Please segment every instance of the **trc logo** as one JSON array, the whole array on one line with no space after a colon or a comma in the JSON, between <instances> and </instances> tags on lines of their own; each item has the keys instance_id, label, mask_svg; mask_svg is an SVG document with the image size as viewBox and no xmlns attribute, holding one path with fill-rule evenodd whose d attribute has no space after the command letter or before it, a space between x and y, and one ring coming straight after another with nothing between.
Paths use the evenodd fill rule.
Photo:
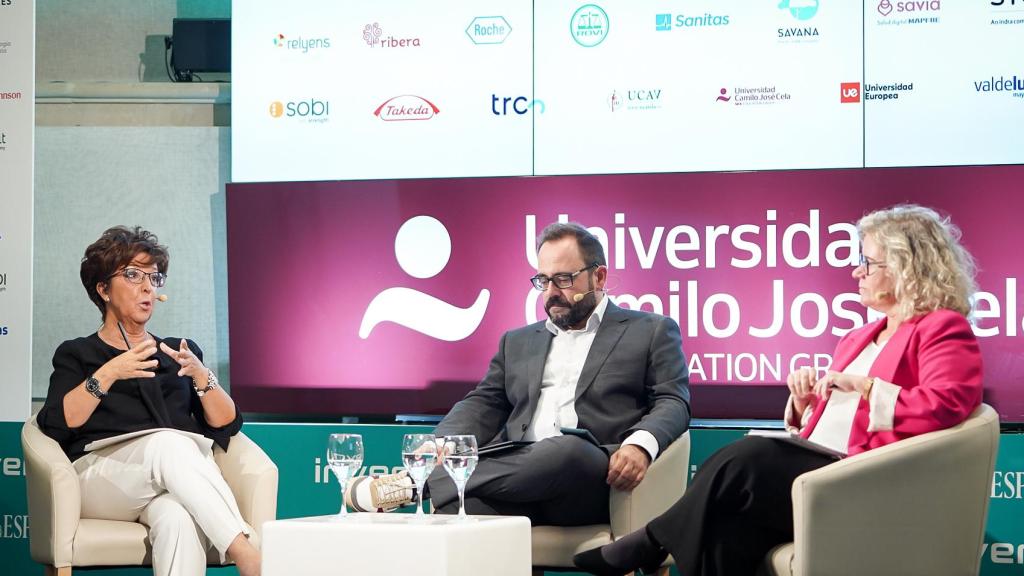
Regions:
<instances>
[{"instance_id":1,"label":"trc logo","mask_svg":"<svg viewBox=\"0 0 1024 576\"><path fill-rule=\"evenodd\" d=\"M539 113L544 113L545 109L545 105L543 101L535 99L529 101L525 96L511 97L501 97L492 94L492 114L500 116L509 115L510 111L518 115L524 115L536 106L539 108Z\"/></svg>"}]
</instances>

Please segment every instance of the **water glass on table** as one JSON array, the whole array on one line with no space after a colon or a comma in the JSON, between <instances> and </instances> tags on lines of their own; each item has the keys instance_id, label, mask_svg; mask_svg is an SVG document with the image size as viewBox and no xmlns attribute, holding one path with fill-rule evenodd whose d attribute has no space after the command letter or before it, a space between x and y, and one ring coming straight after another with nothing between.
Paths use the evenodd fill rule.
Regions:
<instances>
[{"instance_id":1,"label":"water glass on table","mask_svg":"<svg viewBox=\"0 0 1024 576\"><path fill-rule=\"evenodd\" d=\"M478 451L476 438L472 435L453 435L444 437L443 455L444 453L443 464L445 469L454 482L457 488L460 502L458 520L466 520L467 516L465 511L464 500L465 487L476 466L478 459Z\"/></svg>"},{"instance_id":2,"label":"water glass on table","mask_svg":"<svg viewBox=\"0 0 1024 576\"><path fill-rule=\"evenodd\" d=\"M327 459L329 467L333 471L339 482L341 495L341 506L337 518L342 519L347 518L347 509L345 499L346 486L350 478L354 476L363 462L363 441L360 434L336 433L329 436L327 451Z\"/></svg>"},{"instance_id":3,"label":"water glass on table","mask_svg":"<svg viewBox=\"0 0 1024 576\"><path fill-rule=\"evenodd\" d=\"M402 457L403 463L417 489L417 503L416 516L423 517L423 494L425 482L435 467L437 458L436 437L432 434L407 434L403 436L402 451Z\"/></svg>"}]
</instances>

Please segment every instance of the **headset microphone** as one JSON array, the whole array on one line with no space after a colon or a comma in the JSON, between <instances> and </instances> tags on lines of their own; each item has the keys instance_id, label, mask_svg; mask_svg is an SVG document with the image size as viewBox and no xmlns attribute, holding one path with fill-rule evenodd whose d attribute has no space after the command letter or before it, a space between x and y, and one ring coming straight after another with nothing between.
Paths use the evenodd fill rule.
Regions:
<instances>
[{"instance_id":1,"label":"headset microphone","mask_svg":"<svg viewBox=\"0 0 1024 576\"><path fill-rule=\"evenodd\" d=\"M892 296L892 293L887 291L882 291L875 293L875 295L874 295L877 300L881 300L889 298Z\"/></svg>"},{"instance_id":2,"label":"headset microphone","mask_svg":"<svg viewBox=\"0 0 1024 576\"><path fill-rule=\"evenodd\" d=\"M165 302L168 300L168 296L165 294L161 294L156 297L156 301L157 300L161 302Z\"/></svg>"},{"instance_id":3,"label":"headset microphone","mask_svg":"<svg viewBox=\"0 0 1024 576\"><path fill-rule=\"evenodd\" d=\"M573 296L573 299L574 303L578 303L582 301L587 295L592 293L596 291L597 290L591 290L584 293L580 293Z\"/></svg>"}]
</instances>

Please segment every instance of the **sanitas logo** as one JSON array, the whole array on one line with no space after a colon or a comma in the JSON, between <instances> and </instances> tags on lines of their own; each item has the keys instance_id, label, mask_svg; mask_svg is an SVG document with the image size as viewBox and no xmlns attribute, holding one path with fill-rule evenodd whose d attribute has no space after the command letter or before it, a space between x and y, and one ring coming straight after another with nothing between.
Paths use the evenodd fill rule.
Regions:
<instances>
[{"instance_id":1,"label":"sanitas logo","mask_svg":"<svg viewBox=\"0 0 1024 576\"><path fill-rule=\"evenodd\" d=\"M331 48L330 37L312 38L303 38L301 37L292 39L286 37L282 34L279 34L274 37L274 44L279 48L284 48L288 50L295 50L303 53L307 53L311 50L324 49Z\"/></svg>"},{"instance_id":2,"label":"sanitas logo","mask_svg":"<svg viewBox=\"0 0 1024 576\"><path fill-rule=\"evenodd\" d=\"M512 31L512 28L505 18L501 16L488 16L484 17L476 17L465 30L467 36L472 40L474 44L500 44L504 42Z\"/></svg>"},{"instance_id":3,"label":"sanitas logo","mask_svg":"<svg viewBox=\"0 0 1024 576\"><path fill-rule=\"evenodd\" d=\"M977 92L990 93L994 92L1007 93L1016 98L1024 99L1024 79L1015 75L1008 78L1004 76L997 78L993 76L988 79L974 82L974 87Z\"/></svg>"},{"instance_id":4,"label":"sanitas logo","mask_svg":"<svg viewBox=\"0 0 1024 576\"><path fill-rule=\"evenodd\" d=\"M595 4L586 4L575 11L570 21L570 32L575 42L584 47L593 47L603 43L609 32L609 19L606 12L599 6Z\"/></svg>"},{"instance_id":5,"label":"sanitas logo","mask_svg":"<svg viewBox=\"0 0 1024 576\"><path fill-rule=\"evenodd\" d=\"M914 87L913 83L894 82L887 84L873 84L871 83L865 84L865 100L875 100L882 101L899 99L901 93L905 94L913 91Z\"/></svg>"},{"instance_id":6,"label":"sanitas logo","mask_svg":"<svg viewBox=\"0 0 1024 576\"><path fill-rule=\"evenodd\" d=\"M855 103L860 102L861 98L860 84L858 81L853 83L841 83L841 103Z\"/></svg>"},{"instance_id":7,"label":"sanitas logo","mask_svg":"<svg viewBox=\"0 0 1024 576\"><path fill-rule=\"evenodd\" d=\"M363 39L369 47L390 48L400 48L421 47L421 39L417 37L407 38L397 38L391 35L383 36L383 31L379 23L365 24L362 34Z\"/></svg>"},{"instance_id":8,"label":"sanitas logo","mask_svg":"<svg viewBox=\"0 0 1024 576\"><path fill-rule=\"evenodd\" d=\"M654 110L662 107L662 89L645 89L641 90L627 90L623 91L615 90L608 96L607 101L609 107L612 112L623 110Z\"/></svg>"},{"instance_id":9,"label":"sanitas logo","mask_svg":"<svg viewBox=\"0 0 1024 576\"><path fill-rule=\"evenodd\" d=\"M492 114L500 116L504 116L513 113L519 115L523 115L527 113L531 110L535 110L542 114L546 111L544 101L536 99L530 100L523 96L513 97L502 97L492 94L491 106Z\"/></svg>"},{"instance_id":10,"label":"sanitas logo","mask_svg":"<svg viewBox=\"0 0 1024 576\"><path fill-rule=\"evenodd\" d=\"M710 13L704 13L706 14L697 16L681 14L675 15L674 24L676 28L685 28L720 27L730 25L730 16L726 14L722 15L714 15ZM672 29L673 25L673 14L656 14L656 31L667 31Z\"/></svg>"},{"instance_id":11,"label":"sanitas logo","mask_svg":"<svg viewBox=\"0 0 1024 576\"><path fill-rule=\"evenodd\" d=\"M383 103L374 111L374 115L385 121L398 121L429 120L441 111L430 101L416 95L401 95L389 99Z\"/></svg>"},{"instance_id":12,"label":"sanitas logo","mask_svg":"<svg viewBox=\"0 0 1024 576\"><path fill-rule=\"evenodd\" d=\"M930 24L939 22L939 17L934 14L941 10L941 0L927 0L907 2L893 2L889 0L880 0L877 6L878 13L884 17L895 16L891 18L884 18L877 21L877 25L898 26L908 24Z\"/></svg>"},{"instance_id":13,"label":"sanitas logo","mask_svg":"<svg viewBox=\"0 0 1024 576\"><path fill-rule=\"evenodd\" d=\"M307 101L291 101L286 103L279 101L272 102L269 107L269 112L272 118L295 118L304 120L313 123L322 123L327 122L330 112L329 108L330 102L312 98Z\"/></svg>"}]
</instances>

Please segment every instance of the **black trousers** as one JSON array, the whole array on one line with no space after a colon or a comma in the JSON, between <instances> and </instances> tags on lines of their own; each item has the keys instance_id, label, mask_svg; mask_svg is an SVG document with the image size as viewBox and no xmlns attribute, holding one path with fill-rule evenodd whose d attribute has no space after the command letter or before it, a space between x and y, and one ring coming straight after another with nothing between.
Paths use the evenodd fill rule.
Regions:
<instances>
[{"instance_id":1,"label":"black trousers","mask_svg":"<svg viewBox=\"0 0 1024 576\"><path fill-rule=\"evenodd\" d=\"M481 459L467 484L465 502L467 514L518 515L529 517L534 525L574 526L609 522L609 487L606 483L609 458L603 450L584 440L573 436L558 436L509 452ZM438 465L428 480L428 490L436 513L453 514L458 513L459 503L457 489L442 466Z\"/></svg>"},{"instance_id":2,"label":"black trousers","mask_svg":"<svg viewBox=\"0 0 1024 576\"><path fill-rule=\"evenodd\" d=\"M759 437L745 437L715 452L699 469L682 498L664 513L648 524L649 534L672 554L682 576L736 576L755 574L771 547L793 540L793 522L791 489L793 482L799 475L834 462L835 458L814 452L782 441Z\"/></svg>"}]
</instances>

